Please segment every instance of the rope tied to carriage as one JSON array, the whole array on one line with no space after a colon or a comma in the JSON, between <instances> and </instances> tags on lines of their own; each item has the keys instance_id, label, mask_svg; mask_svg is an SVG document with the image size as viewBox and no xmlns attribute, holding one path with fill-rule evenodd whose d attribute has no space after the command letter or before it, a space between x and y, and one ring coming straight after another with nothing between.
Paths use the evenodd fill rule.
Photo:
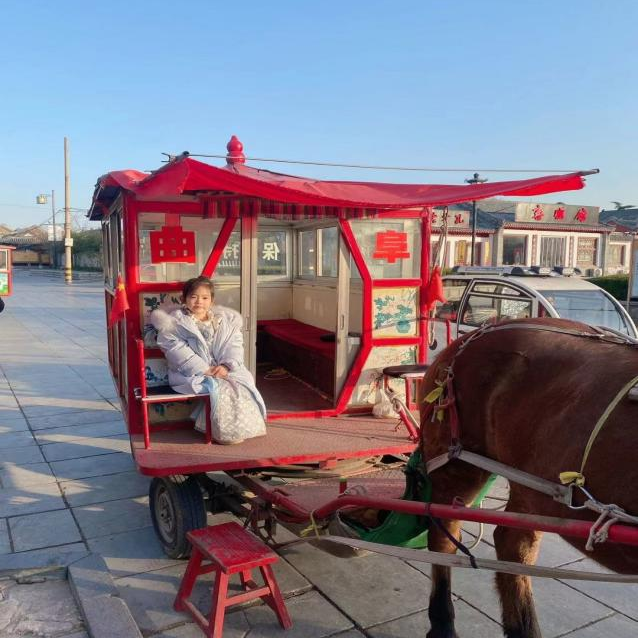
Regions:
<instances>
[{"instance_id":1,"label":"rope tied to carriage","mask_svg":"<svg viewBox=\"0 0 638 638\"><path fill-rule=\"evenodd\" d=\"M595 544L606 542L609 530L616 522L638 525L638 516L632 516L618 505L601 503L585 489L585 480L584 470L590 453L597 437L610 416L618 405L638 384L638 375L626 382L605 409L594 426L584 450L580 471L566 471L559 474L560 484L527 473L478 454L464 450L461 441L460 425L454 390L454 364L461 353L474 341L488 333L511 329L528 329L552 332L638 348L638 341L612 330L605 330L594 327L594 333L547 325L526 323L508 323L504 324L485 324L464 338L457 351L443 371L443 377L435 380L436 387L424 397L423 402L428 404L423 412L424 419L443 421L445 410L449 410L450 444L447 453L433 458L425 463L425 471L429 474L454 458L499 475L537 491L548 495L572 509L588 509L598 513L598 518L592 525L585 549L592 552ZM587 500L581 505L574 505L573 494L576 488L584 494Z\"/></svg>"}]
</instances>

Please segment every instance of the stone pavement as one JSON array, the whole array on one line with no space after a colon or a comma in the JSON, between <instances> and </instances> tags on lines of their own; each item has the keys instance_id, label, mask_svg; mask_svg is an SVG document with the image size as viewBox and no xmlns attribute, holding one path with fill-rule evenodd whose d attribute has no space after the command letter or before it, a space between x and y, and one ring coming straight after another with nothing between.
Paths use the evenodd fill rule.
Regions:
<instances>
[{"instance_id":1,"label":"stone pavement","mask_svg":"<svg viewBox=\"0 0 638 638\"><path fill-rule=\"evenodd\" d=\"M0 636L36 636L78 638L87 636L67 582L59 577L18 578L9 568L56 562L70 564L91 552L102 556L115 583L115 594L126 602L143 635L159 638L195 638L202 635L186 615L172 611L172 604L185 564L165 557L154 535L148 512L148 479L138 474L131 459L126 431L108 370L102 290L98 284L84 279L66 287L62 281L39 272L16 272L14 292L0 318ZM293 620L294 628L285 634L291 638L355 637L394 638L426 636L430 568L379 555L347 559L334 557L307 543L282 551L276 571ZM546 638L630 637L638 635L638 587L536 579L535 592L541 625ZM500 636L498 604L490 574L456 570L453 580L459 635L477 638ZM258 604L228 614L225 633L226 638L283 636L270 609ZM560 539L547 537L543 545L540 564L579 569L598 569ZM490 529L475 551L479 556L494 557ZM195 601L206 607L210 577L196 588ZM227 520L229 515L215 515L208 522Z\"/></svg>"}]
</instances>

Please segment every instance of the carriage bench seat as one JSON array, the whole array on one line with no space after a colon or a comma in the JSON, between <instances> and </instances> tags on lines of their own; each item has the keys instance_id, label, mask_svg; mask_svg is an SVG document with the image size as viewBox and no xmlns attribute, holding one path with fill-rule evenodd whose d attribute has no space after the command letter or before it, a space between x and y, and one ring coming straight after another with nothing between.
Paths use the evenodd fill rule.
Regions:
<instances>
[{"instance_id":1,"label":"carriage bench seat","mask_svg":"<svg viewBox=\"0 0 638 638\"><path fill-rule=\"evenodd\" d=\"M335 341L325 340L334 333L299 321L294 319L281 319L279 320L259 320L258 325L259 329L272 336L287 342L298 347L313 351L333 360L335 359Z\"/></svg>"},{"instance_id":2,"label":"carriage bench seat","mask_svg":"<svg viewBox=\"0 0 638 638\"><path fill-rule=\"evenodd\" d=\"M334 333L293 319L282 319L278 320L258 320L258 350L272 356L271 360L287 370L294 376L317 388L329 396L334 392L334 371L336 346Z\"/></svg>"},{"instance_id":3,"label":"carriage bench seat","mask_svg":"<svg viewBox=\"0 0 638 638\"><path fill-rule=\"evenodd\" d=\"M211 638L221 638L226 608L232 605L260 598L273 609L281 625L285 630L293 626L271 567L279 558L277 554L236 522L230 522L188 532L187 537L192 546L192 553L174 603L175 610L189 612L205 634ZM197 576L215 571L216 577L212 593L212 602L210 616L208 621L189 599L193 589ZM242 593L227 596L230 576L239 573ZM259 567L264 582L263 586L257 585L252 578L252 570Z\"/></svg>"},{"instance_id":4,"label":"carriage bench seat","mask_svg":"<svg viewBox=\"0 0 638 638\"><path fill-rule=\"evenodd\" d=\"M202 397L202 395L193 393L185 394L179 393L174 390L168 385L149 387L146 390L146 396L143 396L142 390L139 388L135 388L134 392L136 399L140 400L144 403L157 403L169 401L176 401L192 399L198 397Z\"/></svg>"},{"instance_id":5,"label":"carriage bench seat","mask_svg":"<svg viewBox=\"0 0 638 638\"><path fill-rule=\"evenodd\" d=\"M181 402L196 398L207 401L210 409L210 400L208 394L197 394L193 393L183 394L175 391L168 385L148 387L146 380L146 369L145 346L142 339L136 339L140 386L133 388L134 397L141 403L142 411L142 424L145 450L151 448L149 405L170 402ZM206 412L205 440L207 444L212 444L212 434L209 408Z\"/></svg>"}]
</instances>

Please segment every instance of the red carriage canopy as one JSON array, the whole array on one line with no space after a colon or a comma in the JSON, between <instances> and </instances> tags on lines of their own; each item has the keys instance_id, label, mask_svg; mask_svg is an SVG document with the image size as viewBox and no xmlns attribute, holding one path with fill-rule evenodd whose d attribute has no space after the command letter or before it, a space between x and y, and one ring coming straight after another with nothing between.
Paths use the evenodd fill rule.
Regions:
<instances>
[{"instance_id":1,"label":"red carriage canopy","mask_svg":"<svg viewBox=\"0 0 638 638\"><path fill-rule=\"evenodd\" d=\"M585 183L583 177L592 171L537 177L529 179L466 185L420 184L404 184L344 181L327 181L287 175L250 167L238 162L230 162L223 168L215 167L183 154L155 172L147 173L134 170L113 171L99 178L89 215L93 220L102 217L102 206L108 206L121 190L132 192L138 200L172 200L184 195L227 193L284 203L311 206L325 206L362 209L396 210L409 208L444 205L488 198L500 195L511 196L533 196L562 191L583 189Z\"/></svg>"}]
</instances>

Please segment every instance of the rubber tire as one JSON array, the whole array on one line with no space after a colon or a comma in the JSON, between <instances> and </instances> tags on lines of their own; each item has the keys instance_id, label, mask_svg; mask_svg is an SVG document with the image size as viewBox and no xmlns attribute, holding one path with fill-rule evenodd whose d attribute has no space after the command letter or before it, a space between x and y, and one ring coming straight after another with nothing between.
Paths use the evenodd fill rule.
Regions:
<instances>
[{"instance_id":1,"label":"rubber tire","mask_svg":"<svg viewBox=\"0 0 638 638\"><path fill-rule=\"evenodd\" d=\"M186 533L206 526L206 511L201 488L195 477L177 475L166 477L157 477L152 480L149 491L149 504L153 527L165 553L171 558L177 559L189 557L192 548L186 537ZM167 511L171 521L167 524L161 520L161 510Z\"/></svg>"}]
</instances>

